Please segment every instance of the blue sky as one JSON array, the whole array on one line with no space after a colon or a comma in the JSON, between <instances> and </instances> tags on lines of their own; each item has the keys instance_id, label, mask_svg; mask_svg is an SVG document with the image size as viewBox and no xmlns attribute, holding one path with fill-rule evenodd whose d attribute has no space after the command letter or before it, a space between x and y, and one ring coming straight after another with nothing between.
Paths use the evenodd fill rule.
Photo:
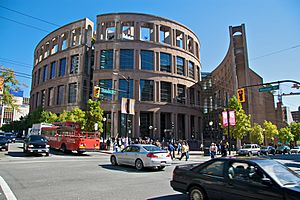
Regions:
<instances>
[{"instance_id":1,"label":"blue sky","mask_svg":"<svg viewBox=\"0 0 300 200\"><path fill-rule=\"evenodd\" d=\"M12 68L21 73L31 74L34 49L41 39L58 27L21 15L3 8L1 6L45 20L61 26L86 17L95 22L98 14L114 12L136 12L157 15L177 21L187 26L196 33L201 43L200 53L201 57L202 71L211 71L223 60L229 45L229 36L228 27L245 23L248 49L249 65L254 71L264 78L264 82L268 82L288 79L300 82L300 1L296 0L186 0L117 0L113 1L93 0L86 1L60 0L43 1L39 0L0 0L0 64ZM283 97L284 104L295 111L300 104L300 95L296 96L287 96ZM300 90L291 89L291 84L281 84L281 93L300 92ZM28 85L25 89L25 95L29 96L31 79L19 77L19 81ZM19 24L21 23L36 27L43 30L39 30ZM279 52L268 56L263 56L274 52Z\"/></svg>"}]
</instances>

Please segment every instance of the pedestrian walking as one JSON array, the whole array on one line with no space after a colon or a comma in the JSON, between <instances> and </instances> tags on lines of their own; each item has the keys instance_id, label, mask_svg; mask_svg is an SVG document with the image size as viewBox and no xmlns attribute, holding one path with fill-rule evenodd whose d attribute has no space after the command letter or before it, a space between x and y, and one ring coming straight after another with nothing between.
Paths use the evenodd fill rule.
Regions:
<instances>
[{"instance_id":1,"label":"pedestrian walking","mask_svg":"<svg viewBox=\"0 0 300 200\"><path fill-rule=\"evenodd\" d=\"M218 150L218 149L215 143L212 143L210 147L210 154L212 159L215 158L216 154Z\"/></svg>"},{"instance_id":2,"label":"pedestrian walking","mask_svg":"<svg viewBox=\"0 0 300 200\"><path fill-rule=\"evenodd\" d=\"M168 145L168 150L170 153L170 154L172 161L175 157L174 153L175 151L175 149L171 142L169 142Z\"/></svg>"},{"instance_id":3,"label":"pedestrian walking","mask_svg":"<svg viewBox=\"0 0 300 200\"><path fill-rule=\"evenodd\" d=\"M179 160L180 160L185 156L186 157L186 161L188 161L189 157L189 147L187 143L185 142L183 142L182 147L182 152L181 156Z\"/></svg>"},{"instance_id":4,"label":"pedestrian walking","mask_svg":"<svg viewBox=\"0 0 300 200\"><path fill-rule=\"evenodd\" d=\"M180 141L179 140L177 147L177 151L178 151L177 153L179 156L182 151L182 145Z\"/></svg>"}]
</instances>

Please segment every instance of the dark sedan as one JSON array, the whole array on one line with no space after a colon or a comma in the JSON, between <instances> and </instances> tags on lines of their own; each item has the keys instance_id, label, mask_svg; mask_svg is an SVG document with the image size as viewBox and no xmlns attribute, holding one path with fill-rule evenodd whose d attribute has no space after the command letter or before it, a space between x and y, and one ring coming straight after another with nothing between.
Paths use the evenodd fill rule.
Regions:
<instances>
[{"instance_id":1,"label":"dark sedan","mask_svg":"<svg viewBox=\"0 0 300 200\"><path fill-rule=\"evenodd\" d=\"M284 146L281 146L277 148L276 149L276 154L287 154L285 153L290 154L290 147L288 146L282 145Z\"/></svg>"},{"instance_id":2,"label":"dark sedan","mask_svg":"<svg viewBox=\"0 0 300 200\"><path fill-rule=\"evenodd\" d=\"M5 149L3 150L8 151L8 147L9 143L8 145L9 142L5 136L0 136L0 150Z\"/></svg>"},{"instance_id":3,"label":"dark sedan","mask_svg":"<svg viewBox=\"0 0 300 200\"><path fill-rule=\"evenodd\" d=\"M219 158L217 159L213 159L201 164L196 164L176 166L173 172L173 178L170 183L172 188L176 191L188 194L190 199L242 200L258 199L271 200L276 199L299 200L300 194L300 176L280 163L276 161L268 159L258 158Z\"/></svg>"}]
</instances>

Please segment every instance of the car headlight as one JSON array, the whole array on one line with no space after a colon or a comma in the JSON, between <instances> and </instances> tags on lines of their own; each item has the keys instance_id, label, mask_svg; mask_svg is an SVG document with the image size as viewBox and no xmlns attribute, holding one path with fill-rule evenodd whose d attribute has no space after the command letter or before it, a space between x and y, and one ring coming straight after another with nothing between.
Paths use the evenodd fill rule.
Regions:
<instances>
[{"instance_id":1,"label":"car headlight","mask_svg":"<svg viewBox=\"0 0 300 200\"><path fill-rule=\"evenodd\" d=\"M46 145L46 148L50 148L50 145Z\"/></svg>"},{"instance_id":2,"label":"car headlight","mask_svg":"<svg viewBox=\"0 0 300 200\"><path fill-rule=\"evenodd\" d=\"M33 145L28 145L29 148L33 148L35 146Z\"/></svg>"}]
</instances>

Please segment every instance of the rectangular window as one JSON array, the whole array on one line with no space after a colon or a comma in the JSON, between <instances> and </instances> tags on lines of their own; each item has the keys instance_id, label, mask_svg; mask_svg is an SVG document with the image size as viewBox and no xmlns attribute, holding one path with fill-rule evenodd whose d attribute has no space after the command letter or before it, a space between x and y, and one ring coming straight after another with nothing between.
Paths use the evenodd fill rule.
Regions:
<instances>
[{"instance_id":1,"label":"rectangular window","mask_svg":"<svg viewBox=\"0 0 300 200\"><path fill-rule=\"evenodd\" d=\"M152 51L145 50L141 50L141 54L140 52L141 58L141 69L144 70L154 70L154 52Z\"/></svg>"},{"instance_id":2,"label":"rectangular window","mask_svg":"<svg viewBox=\"0 0 300 200\"><path fill-rule=\"evenodd\" d=\"M160 26L160 36L159 40L160 38L160 43L170 44L170 27L164 26Z\"/></svg>"},{"instance_id":3,"label":"rectangular window","mask_svg":"<svg viewBox=\"0 0 300 200\"><path fill-rule=\"evenodd\" d=\"M113 50L101 50L100 57L100 65L99 69L102 70L109 69L113 69Z\"/></svg>"},{"instance_id":4,"label":"rectangular window","mask_svg":"<svg viewBox=\"0 0 300 200\"><path fill-rule=\"evenodd\" d=\"M142 137L146 137L155 138L153 127L153 113L151 112L140 112L140 136ZM151 127L153 128L148 128Z\"/></svg>"},{"instance_id":5,"label":"rectangular window","mask_svg":"<svg viewBox=\"0 0 300 200\"><path fill-rule=\"evenodd\" d=\"M70 74L76 74L78 73L79 63L79 56L78 54L76 55L71 56L71 63L70 70Z\"/></svg>"},{"instance_id":6,"label":"rectangular window","mask_svg":"<svg viewBox=\"0 0 300 200\"><path fill-rule=\"evenodd\" d=\"M161 102L167 102L171 103L171 83L165 82L161 82Z\"/></svg>"},{"instance_id":7,"label":"rectangular window","mask_svg":"<svg viewBox=\"0 0 300 200\"><path fill-rule=\"evenodd\" d=\"M119 101L122 97L127 98L128 83L127 81L123 79L119 79ZM129 98L133 98L133 81L131 80L129 80Z\"/></svg>"},{"instance_id":8,"label":"rectangular window","mask_svg":"<svg viewBox=\"0 0 300 200\"><path fill-rule=\"evenodd\" d=\"M54 92L54 88L52 87L53 88L49 88L48 91L48 106L53 106Z\"/></svg>"},{"instance_id":9,"label":"rectangular window","mask_svg":"<svg viewBox=\"0 0 300 200\"><path fill-rule=\"evenodd\" d=\"M200 91L197 91L197 103L196 101L197 105L201 106L200 105L201 101L201 96Z\"/></svg>"},{"instance_id":10,"label":"rectangular window","mask_svg":"<svg viewBox=\"0 0 300 200\"><path fill-rule=\"evenodd\" d=\"M50 79L53 79L55 77L56 69L56 61L55 61L51 63L50 74Z\"/></svg>"},{"instance_id":11,"label":"rectangular window","mask_svg":"<svg viewBox=\"0 0 300 200\"><path fill-rule=\"evenodd\" d=\"M66 67L66 58L62 58L64 59L60 59L59 74L58 76L61 77L65 75Z\"/></svg>"},{"instance_id":12,"label":"rectangular window","mask_svg":"<svg viewBox=\"0 0 300 200\"><path fill-rule=\"evenodd\" d=\"M121 49L120 52L120 69L133 69L134 67L134 50L130 49Z\"/></svg>"},{"instance_id":13,"label":"rectangular window","mask_svg":"<svg viewBox=\"0 0 300 200\"><path fill-rule=\"evenodd\" d=\"M185 76L185 69L184 65L185 63L185 59L181 57L177 56L176 59L177 74Z\"/></svg>"},{"instance_id":14,"label":"rectangular window","mask_svg":"<svg viewBox=\"0 0 300 200\"><path fill-rule=\"evenodd\" d=\"M64 85L60 85L59 87L58 85L57 94L57 105L62 105L64 102Z\"/></svg>"},{"instance_id":15,"label":"rectangular window","mask_svg":"<svg viewBox=\"0 0 300 200\"><path fill-rule=\"evenodd\" d=\"M100 80L99 83L101 90L102 88L105 89L112 89L112 81L111 79L107 79L105 80ZM105 100L112 100L112 94L109 94L100 92L101 97Z\"/></svg>"},{"instance_id":16,"label":"rectangular window","mask_svg":"<svg viewBox=\"0 0 300 200\"><path fill-rule=\"evenodd\" d=\"M39 85L40 81L41 73L41 68L39 68L38 71L37 81L37 85Z\"/></svg>"},{"instance_id":17,"label":"rectangular window","mask_svg":"<svg viewBox=\"0 0 300 200\"><path fill-rule=\"evenodd\" d=\"M77 91L77 83L71 83L70 85L69 83L69 88L68 99L68 103L76 103Z\"/></svg>"},{"instance_id":18,"label":"rectangular window","mask_svg":"<svg viewBox=\"0 0 300 200\"><path fill-rule=\"evenodd\" d=\"M189 77L194 79L194 63L190 61L188 62L189 72Z\"/></svg>"},{"instance_id":19,"label":"rectangular window","mask_svg":"<svg viewBox=\"0 0 300 200\"><path fill-rule=\"evenodd\" d=\"M181 31L177 30L176 31L176 46L182 48L183 48L183 33Z\"/></svg>"},{"instance_id":20,"label":"rectangular window","mask_svg":"<svg viewBox=\"0 0 300 200\"><path fill-rule=\"evenodd\" d=\"M77 46L81 44L81 28L76 28L78 29L75 29L71 31L71 46Z\"/></svg>"},{"instance_id":21,"label":"rectangular window","mask_svg":"<svg viewBox=\"0 0 300 200\"><path fill-rule=\"evenodd\" d=\"M122 39L130 40L134 40L134 22L122 22Z\"/></svg>"},{"instance_id":22,"label":"rectangular window","mask_svg":"<svg viewBox=\"0 0 300 200\"><path fill-rule=\"evenodd\" d=\"M171 72L171 54L165 53L160 53L160 71L167 72Z\"/></svg>"},{"instance_id":23,"label":"rectangular window","mask_svg":"<svg viewBox=\"0 0 300 200\"><path fill-rule=\"evenodd\" d=\"M183 85L178 84L177 87L177 101L178 103L185 104L186 95L185 94L186 87Z\"/></svg>"},{"instance_id":24,"label":"rectangular window","mask_svg":"<svg viewBox=\"0 0 300 200\"><path fill-rule=\"evenodd\" d=\"M140 80L140 100L143 101L153 101L154 99L154 81L152 80Z\"/></svg>"},{"instance_id":25,"label":"rectangular window","mask_svg":"<svg viewBox=\"0 0 300 200\"><path fill-rule=\"evenodd\" d=\"M36 85L37 84L36 80L37 82L37 72L34 72L34 83L32 84Z\"/></svg>"},{"instance_id":26,"label":"rectangular window","mask_svg":"<svg viewBox=\"0 0 300 200\"><path fill-rule=\"evenodd\" d=\"M63 33L61 36L61 41L62 39L61 46L61 50L65 50L67 47L67 37L66 33Z\"/></svg>"},{"instance_id":27,"label":"rectangular window","mask_svg":"<svg viewBox=\"0 0 300 200\"><path fill-rule=\"evenodd\" d=\"M140 40L145 41L152 41L154 40L153 35L154 37L153 24L147 23L141 23L140 36Z\"/></svg>"},{"instance_id":28,"label":"rectangular window","mask_svg":"<svg viewBox=\"0 0 300 200\"><path fill-rule=\"evenodd\" d=\"M48 65L45 65L43 68L43 81L44 83L47 79L48 69Z\"/></svg>"},{"instance_id":29,"label":"rectangular window","mask_svg":"<svg viewBox=\"0 0 300 200\"><path fill-rule=\"evenodd\" d=\"M190 88L189 91L190 89L190 104L193 105L195 104L195 99L194 88Z\"/></svg>"},{"instance_id":30,"label":"rectangular window","mask_svg":"<svg viewBox=\"0 0 300 200\"><path fill-rule=\"evenodd\" d=\"M115 23L113 20L112 22L108 22L104 23L101 24L101 28L100 39L103 40L103 39L108 40L114 40L115 36L116 26L115 28ZM107 37L105 38L104 39L104 34Z\"/></svg>"}]
</instances>

